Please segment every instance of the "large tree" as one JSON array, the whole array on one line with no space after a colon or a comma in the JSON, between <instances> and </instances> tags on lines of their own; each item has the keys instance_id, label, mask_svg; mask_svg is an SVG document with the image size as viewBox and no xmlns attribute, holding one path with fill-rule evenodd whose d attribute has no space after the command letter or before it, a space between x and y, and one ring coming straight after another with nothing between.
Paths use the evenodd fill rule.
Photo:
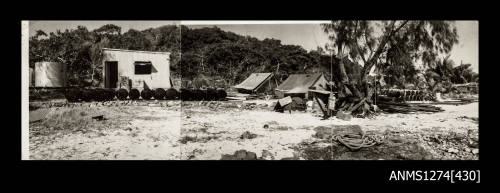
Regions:
<instances>
[{"instance_id":1,"label":"large tree","mask_svg":"<svg viewBox=\"0 0 500 193\"><path fill-rule=\"evenodd\" d=\"M434 61L441 54L450 52L454 44L458 43L458 38L457 31L452 22L444 21L360 21L353 20L349 21L333 21L330 23L321 25L329 37L336 51L336 55L339 59L340 81L338 82L342 98L344 102L338 109L354 113L364 114L371 111L373 91L372 85L368 83L368 76L372 68L385 64L398 65L406 65L415 63L420 60L425 65ZM361 72L359 73L360 79L356 81L350 80L346 72L344 62L344 58L348 58L354 62L362 64Z\"/></svg>"}]
</instances>

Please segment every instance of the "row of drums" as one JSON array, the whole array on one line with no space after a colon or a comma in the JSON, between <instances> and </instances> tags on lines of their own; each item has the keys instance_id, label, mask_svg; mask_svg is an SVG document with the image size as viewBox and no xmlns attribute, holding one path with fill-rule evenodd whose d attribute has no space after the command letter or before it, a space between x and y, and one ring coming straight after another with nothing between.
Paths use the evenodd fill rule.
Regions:
<instances>
[{"instance_id":1,"label":"row of drums","mask_svg":"<svg viewBox=\"0 0 500 193\"><path fill-rule=\"evenodd\" d=\"M211 88L205 89L191 89L181 88L180 91L180 96L183 101L206 101L225 100L227 96L227 95L226 91L222 89L215 89Z\"/></svg>"},{"instance_id":2,"label":"row of drums","mask_svg":"<svg viewBox=\"0 0 500 193\"><path fill-rule=\"evenodd\" d=\"M385 95L389 97L393 97L400 100L409 101L431 101L435 99L435 96L428 92L420 90L416 90L398 89L383 89L380 94Z\"/></svg>"},{"instance_id":3,"label":"row of drums","mask_svg":"<svg viewBox=\"0 0 500 193\"><path fill-rule=\"evenodd\" d=\"M166 90L161 88L158 88L153 90L149 89L145 89L141 91L137 89L132 89L129 91L125 89L121 89L115 90L116 89L93 88L88 88L84 89L76 88L66 89L65 95L66 99L71 102L86 101L105 101L114 100L116 96L117 100L135 100L139 99L148 100L154 99L159 100L167 99L168 100L172 100L179 99L180 94L176 89L172 88Z\"/></svg>"},{"instance_id":4,"label":"row of drums","mask_svg":"<svg viewBox=\"0 0 500 193\"><path fill-rule=\"evenodd\" d=\"M220 89L180 89L180 92L173 88L166 89L159 88L151 90L152 89L143 89L141 92L137 89L132 89L128 90L124 89L117 89L119 90L111 89L98 88L86 89L72 88L65 91L65 95L66 99L70 102L89 101L108 101L113 100L116 98L119 100L139 100L137 99L149 100L153 99L158 100L175 100L179 99L187 101L216 100L224 100L228 94L224 90Z\"/></svg>"}]
</instances>

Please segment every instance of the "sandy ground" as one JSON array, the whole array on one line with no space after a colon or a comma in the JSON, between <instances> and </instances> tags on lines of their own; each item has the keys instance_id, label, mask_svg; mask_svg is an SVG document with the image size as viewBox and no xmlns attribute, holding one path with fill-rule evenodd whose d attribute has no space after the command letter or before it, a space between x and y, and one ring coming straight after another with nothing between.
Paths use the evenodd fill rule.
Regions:
<instances>
[{"instance_id":1,"label":"sandy ground","mask_svg":"<svg viewBox=\"0 0 500 193\"><path fill-rule=\"evenodd\" d=\"M223 154L231 154L242 149L256 153L259 158L264 151L272 154L272 159L279 159L297 156L296 146L300 143L314 141L315 127L337 125L359 125L364 131L380 133L397 133L404 138L414 138L423 142L420 146L434 155L433 159L478 159L478 155L465 145L459 147L455 144L447 144L447 142L439 142L439 146L433 143L421 141L422 136L456 133L466 135L472 132L478 133L478 122L465 117L478 118L478 103L457 106L453 105L438 105L446 111L432 114L421 113L411 114L382 114L373 118L354 118L350 121L345 121L334 118L322 121L318 114L306 112L279 113L272 111L272 107L264 107L248 110L241 107L241 102L231 107L220 107L214 108L199 102L183 102L182 108L179 102L175 106L165 107L133 106L107 107L66 107L50 108L50 112L45 120L30 124L30 159L68 159L72 160L119 159L155 159L166 160L172 159L219 160ZM255 139L239 138L246 131L256 135ZM270 104L274 101L246 101L244 103ZM103 115L107 120L97 121L90 118L96 115ZM459 153L448 153L449 147L457 148ZM220 104L229 104L229 102L216 102Z\"/></svg>"},{"instance_id":2,"label":"sandy ground","mask_svg":"<svg viewBox=\"0 0 500 193\"><path fill-rule=\"evenodd\" d=\"M129 160L138 159L142 160L173 159L179 159L180 151L178 140L180 133L180 105L170 107L127 106L117 107L94 107L52 108L45 121L30 124L30 159L41 160L47 159L52 160L64 159L77 160L122 159ZM90 117L102 114L108 120L96 121Z\"/></svg>"},{"instance_id":3,"label":"sandy ground","mask_svg":"<svg viewBox=\"0 0 500 193\"><path fill-rule=\"evenodd\" d=\"M295 152L293 147L300 142L313 140L311 135L315 134L314 128L318 126L341 125L360 125L364 131L382 133L388 131L402 133L430 135L437 133L459 133L466 134L471 130L478 131L478 123L472 120L459 118L463 116L478 117L478 102L460 106L448 105L439 105L446 111L432 114L419 113L413 114L382 114L371 119L365 118L357 118L347 121L332 118L328 120L322 120L316 115L307 112L277 113L270 110L272 109L243 110L235 108L215 112L209 108L197 106L183 108L182 136L192 140L181 145L182 152L181 159L220 159L222 154L232 154L236 151L242 149L253 152L260 156L264 150L272 153L275 160L294 156ZM249 139L241 139L240 136L246 131L257 134L257 138ZM469 159L474 159L473 154L469 152ZM426 144L428 149L436 148ZM259 101L252 101L258 104L265 102ZM210 140L196 140L208 138ZM433 159L441 159L439 156ZM454 158L444 156L448 159ZM268 128L263 127L268 124Z\"/></svg>"}]
</instances>

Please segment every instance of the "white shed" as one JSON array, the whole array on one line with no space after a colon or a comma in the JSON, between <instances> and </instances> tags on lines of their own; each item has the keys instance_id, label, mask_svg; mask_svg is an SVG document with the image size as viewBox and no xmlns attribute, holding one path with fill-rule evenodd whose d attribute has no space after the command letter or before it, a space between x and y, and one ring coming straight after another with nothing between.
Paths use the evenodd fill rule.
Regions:
<instances>
[{"instance_id":1,"label":"white shed","mask_svg":"<svg viewBox=\"0 0 500 193\"><path fill-rule=\"evenodd\" d=\"M140 90L144 88L148 88L152 89L159 88L167 89L172 87L170 80L170 71L169 62L170 52L161 52L141 51L103 48L103 68L104 66L103 75L105 84L104 87L109 88L120 88L120 82L121 77L125 77L130 80L130 88L136 88Z\"/></svg>"}]
</instances>

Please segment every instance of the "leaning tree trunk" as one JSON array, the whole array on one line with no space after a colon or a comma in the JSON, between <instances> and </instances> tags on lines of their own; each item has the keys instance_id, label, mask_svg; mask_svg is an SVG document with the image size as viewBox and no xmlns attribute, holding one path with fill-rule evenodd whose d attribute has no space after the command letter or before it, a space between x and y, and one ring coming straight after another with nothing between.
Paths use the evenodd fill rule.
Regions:
<instances>
[{"instance_id":1,"label":"leaning tree trunk","mask_svg":"<svg viewBox=\"0 0 500 193\"><path fill-rule=\"evenodd\" d=\"M345 69L344 62L344 57L342 53L342 47L340 44L337 48L340 57L339 66L340 73L341 79L339 86L339 103L338 110L345 111L352 114L365 114L370 112L371 98L373 91L370 87L366 80L366 76L363 71L361 82L350 81ZM347 92L348 89L351 92Z\"/></svg>"},{"instance_id":2,"label":"leaning tree trunk","mask_svg":"<svg viewBox=\"0 0 500 193\"><path fill-rule=\"evenodd\" d=\"M345 70L342 55L341 56L339 64L339 69L341 74L340 93L339 101L340 103L339 110L345 111L354 115L359 115L363 116L369 114L373 112L371 107L374 105L372 98L374 93L374 89L372 85L370 85L367 78L370 70L376 62L373 60L369 60L365 65L360 75L362 77L358 82L354 81L350 81ZM350 93L347 92L349 89Z\"/></svg>"}]
</instances>

